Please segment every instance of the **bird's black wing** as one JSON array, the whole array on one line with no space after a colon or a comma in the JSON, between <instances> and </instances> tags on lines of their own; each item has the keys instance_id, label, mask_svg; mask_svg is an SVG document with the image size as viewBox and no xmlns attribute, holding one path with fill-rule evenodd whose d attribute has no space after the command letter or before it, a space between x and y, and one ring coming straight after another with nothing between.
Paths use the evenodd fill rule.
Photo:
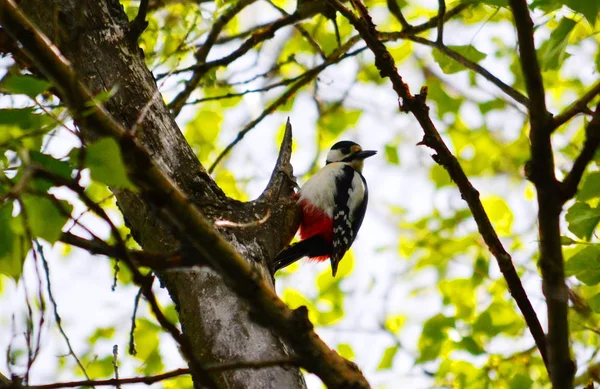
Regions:
<instances>
[{"instance_id":1,"label":"bird's black wing","mask_svg":"<svg viewBox=\"0 0 600 389\"><path fill-rule=\"evenodd\" d=\"M352 216L353 222L353 229L354 233L353 240L356 238L356 235L360 228L362 224L366 211L368 200L368 189L366 180L361 173L357 172L361 179L364 186L364 196L363 201L358 208L357 208ZM352 241L351 244L354 242Z\"/></svg>"},{"instance_id":2,"label":"bird's black wing","mask_svg":"<svg viewBox=\"0 0 600 389\"><path fill-rule=\"evenodd\" d=\"M334 200L333 223L333 245L331 257L332 262L337 264L341 260L345 253L350 247L355 238L354 233L354 222L353 224L354 215L350 214L349 204L350 196L350 189L352 186L352 181L356 172L351 166L344 166L340 175L336 179L336 192ZM359 224L362 223L362 216Z\"/></svg>"}]
</instances>

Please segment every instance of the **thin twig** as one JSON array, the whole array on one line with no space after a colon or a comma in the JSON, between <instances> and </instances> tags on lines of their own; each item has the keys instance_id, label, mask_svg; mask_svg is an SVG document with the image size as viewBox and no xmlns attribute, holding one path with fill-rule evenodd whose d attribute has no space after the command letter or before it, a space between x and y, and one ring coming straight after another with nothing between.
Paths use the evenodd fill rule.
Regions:
<instances>
[{"instance_id":1,"label":"thin twig","mask_svg":"<svg viewBox=\"0 0 600 389\"><path fill-rule=\"evenodd\" d=\"M118 363L118 345L115 344L113 347L113 367L115 375L114 379L115 379L116 383L115 384L115 389L121 389L121 383L119 378Z\"/></svg>"},{"instance_id":2,"label":"thin twig","mask_svg":"<svg viewBox=\"0 0 600 389\"><path fill-rule=\"evenodd\" d=\"M137 41L143 32L147 27L149 23L146 21L147 11L148 13L149 0L141 0L137 15L134 20L130 23L129 28L130 26L129 35L130 33L130 38L133 42L137 42Z\"/></svg>"},{"instance_id":3,"label":"thin twig","mask_svg":"<svg viewBox=\"0 0 600 389\"><path fill-rule=\"evenodd\" d=\"M593 84L590 89L568 107L554 117L552 125L553 129L555 129L559 127L568 121L575 116L580 113L591 113L590 109L588 108L588 104L597 96L600 94L600 80Z\"/></svg>"},{"instance_id":4,"label":"thin twig","mask_svg":"<svg viewBox=\"0 0 600 389\"><path fill-rule=\"evenodd\" d=\"M569 308L568 304L569 294L565 281L564 264L561 242L560 213L563 205L560 194L560 183L556 180L554 158L550 136L552 132L552 120L546 106L544 86L534 41L534 25L526 0L509 0L517 32L521 67L529 100L528 108L531 126L530 135L530 151L531 157L526 166L526 176L535 186L537 192L539 241L540 259L539 263L542 275L542 288L546 299L548 323L547 343L548 347L548 368L553 387L564 389L572 388L575 371L575 365L571 357L569 330Z\"/></svg>"},{"instance_id":5,"label":"thin twig","mask_svg":"<svg viewBox=\"0 0 600 389\"><path fill-rule=\"evenodd\" d=\"M228 284L240 297L245 299L288 343L299 359L302 366L322 379L325 385L332 389L353 388L366 389L370 386L356 365L346 360L330 348L317 336L309 319L306 306L292 310L281 301L264 278L257 274L256 268L247 262L214 228L195 205L154 162L146 150L130 137L128 131L94 100L92 94L78 81L69 63L50 42L19 9L13 0L3 0L0 15L0 23L13 39L18 41L39 70L60 90L61 96L76 120L81 119L84 112L86 116L82 123L93 128L96 133L112 137L120 145L130 177L139 190L161 213L191 244L226 280ZM199 378L205 377L204 371L197 371ZM187 357L187 350L182 350Z\"/></svg>"},{"instance_id":6,"label":"thin twig","mask_svg":"<svg viewBox=\"0 0 600 389\"><path fill-rule=\"evenodd\" d=\"M437 43L443 45L444 20L446 11L446 5L445 0L438 0L439 7L438 16L437 40Z\"/></svg>"},{"instance_id":7,"label":"thin twig","mask_svg":"<svg viewBox=\"0 0 600 389\"><path fill-rule=\"evenodd\" d=\"M402 31L410 31L412 27L407 21L402 13L402 12L398 4L397 0L387 0L387 6L391 14L398 20L402 27Z\"/></svg>"},{"instance_id":8,"label":"thin twig","mask_svg":"<svg viewBox=\"0 0 600 389\"><path fill-rule=\"evenodd\" d=\"M359 17L337 0L326 0L331 4L356 28L375 56L375 65L379 70L382 77L389 77L393 87L401 101L401 110L411 112L420 124L424 132L424 137L420 143L429 147L437 152L433 157L436 162L445 168L458 187L462 197L467 203L472 213L480 233L491 252L497 260L499 267L505 278L509 289L524 317L542 357L546 362L546 338L536 313L524 289L512 262L511 256L505 250L479 198L479 193L472 185L458 161L452 154L441 137L429 115L429 108L426 104L426 88L422 89L420 94L412 95L408 86L399 75L393 59L383 43L378 39L378 33L366 8L359 0L351 0L352 5L358 10Z\"/></svg>"},{"instance_id":9,"label":"thin twig","mask_svg":"<svg viewBox=\"0 0 600 389\"><path fill-rule=\"evenodd\" d=\"M600 145L600 104L597 105L592 121L586 126L586 136L582 150L575 160L575 161L571 170L564 179L561 185L562 202L563 204L570 199L576 194L579 183L587 166L594 157Z\"/></svg>"},{"instance_id":10,"label":"thin twig","mask_svg":"<svg viewBox=\"0 0 600 389\"><path fill-rule=\"evenodd\" d=\"M76 381L30 386L22 389L54 389L80 387L95 385L96 386L112 386L130 384L140 384L151 385L158 382L177 377L191 374L190 369L185 368L182 368L152 376L144 376L120 379L92 380ZM297 365L298 361L294 359L288 358L286 359L279 359L260 361L234 361L222 363L210 364L206 364L206 370L210 372L215 372L242 369L260 369L281 366L288 366Z\"/></svg>"},{"instance_id":11,"label":"thin twig","mask_svg":"<svg viewBox=\"0 0 600 389\"><path fill-rule=\"evenodd\" d=\"M356 54L364 49L359 49L353 52L341 55L356 43L357 39L351 39L339 48L331 55L327 59L327 60L318 66L304 73L300 79L286 90L283 94L265 108L260 115L243 127L238 133L233 141L229 143L217 157L207 172L212 173L221 160L243 139L246 134L250 131L266 117L272 113L280 106L286 103L299 89L312 81L323 70L330 65Z\"/></svg>"},{"instance_id":12,"label":"thin twig","mask_svg":"<svg viewBox=\"0 0 600 389\"><path fill-rule=\"evenodd\" d=\"M505 83L495 76L485 68L461 55L461 54L442 44L417 36L410 35L406 37L406 39L435 48L451 59L480 75L487 80L496 86L505 93L519 103L525 106L529 105L529 99L518 91ZM388 34L383 33L379 35L384 39L388 38ZM391 33L392 37L393 36L398 34Z\"/></svg>"},{"instance_id":13,"label":"thin twig","mask_svg":"<svg viewBox=\"0 0 600 389\"><path fill-rule=\"evenodd\" d=\"M140 300L143 291L141 287L135 297L133 311L131 319L131 324L129 344L129 355L136 355L137 351L135 343L135 339L134 335L136 327L136 318Z\"/></svg>"},{"instance_id":14,"label":"thin twig","mask_svg":"<svg viewBox=\"0 0 600 389\"><path fill-rule=\"evenodd\" d=\"M69 338L64 329L62 325L62 321L61 317L58 312L57 303L52 292L50 277L49 265L44 253L43 248L36 238L35 242L37 251L39 252L41 257L46 279L47 291L53 310L55 322L67 346L69 355L71 355L76 362L85 377L89 380L90 379L85 368L73 349Z\"/></svg>"},{"instance_id":15,"label":"thin twig","mask_svg":"<svg viewBox=\"0 0 600 389\"><path fill-rule=\"evenodd\" d=\"M102 219L107 223L117 244L118 256L127 266L133 276L133 281L143 289L143 294L150 306L152 312L162 328L170 334L179 346L181 351L187 359L191 366L204 385L214 389L219 389L212 377L208 375L204 368L196 359L190 344L188 340L173 323L170 322L163 312L152 290L154 276L147 276L142 274L129 255L124 241L119 231L103 208L93 201L87 194L84 188L77 183L53 173L39 169L35 169L35 174L48 180L59 186L65 186L79 196L80 200Z\"/></svg>"}]
</instances>

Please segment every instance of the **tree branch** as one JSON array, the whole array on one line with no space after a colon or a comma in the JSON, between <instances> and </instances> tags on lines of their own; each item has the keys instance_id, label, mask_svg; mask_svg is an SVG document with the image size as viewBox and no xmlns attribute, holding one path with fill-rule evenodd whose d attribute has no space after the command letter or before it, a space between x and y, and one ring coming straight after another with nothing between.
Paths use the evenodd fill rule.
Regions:
<instances>
[{"instance_id":1,"label":"tree branch","mask_svg":"<svg viewBox=\"0 0 600 389\"><path fill-rule=\"evenodd\" d=\"M91 94L76 78L69 64L45 36L41 34L19 10L13 0L1 0L0 22L9 32L13 38L22 44L27 54L41 71L60 89L65 103L70 109L76 121L94 129L97 133L114 138L119 144L131 179L143 196L155 205L157 212L173 224L190 243L225 279L230 287L241 297L247 300L258 313L266 325L275 329L288 343L298 357L299 364L322 379L325 385L332 389L354 388L365 389L371 387L354 364L344 359L326 345L313 330L306 307L291 310L278 297L254 267L238 254L204 218L200 211L154 162L141 145L92 98ZM86 120L80 120L84 111Z\"/></svg>"},{"instance_id":2,"label":"tree branch","mask_svg":"<svg viewBox=\"0 0 600 389\"><path fill-rule=\"evenodd\" d=\"M600 79L582 96L579 98L563 111L554 117L552 124L553 129L556 129L568 121L575 116L580 113L591 113L587 105L589 103L597 96L600 94Z\"/></svg>"},{"instance_id":3,"label":"tree branch","mask_svg":"<svg viewBox=\"0 0 600 389\"><path fill-rule=\"evenodd\" d=\"M522 69L529 100L528 108L529 108L532 122L545 123L548 119L548 113L546 108L544 87L540 68L534 42L533 29L534 25L529 13L529 9L525 0L510 0L510 4L512 9L517 31L519 46L519 53L522 65Z\"/></svg>"},{"instance_id":4,"label":"tree branch","mask_svg":"<svg viewBox=\"0 0 600 389\"><path fill-rule=\"evenodd\" d=\"M544 332L516 271L512 263L511 256L506 252L491 223L479 198L479 192L475 189L462 169L460 164L447 147L429 116L429 109L426 103L426 88L422 89L420 94L413 96L397 70L392 57L378 37L378 33L367 10L359 0L351 0L352 4L358 11L360 18L353 13L337 0L326 0L331 4L356 28L375 56L375 63L380 72L381 76L390 78L393 88L401 100L400 109L405 112L411 112L420 124L424 132L424 138L420 143L433 149L437 153L432 157L436 162L445 168L458 187L463 199L467 202L478 227L479 231L488 247L498 262L499 267L505 278L509 289L524 317L542 357L546 362L546 341Z\"/></svg>"},{"instance_id":5,"label":"tree branch","mask_svg":"<svg viewBox=\"0 0 600 389\"><path fill-rule=\"evenodd\" d=\"M398 4L397 0L387 0L387 6L390 12L398 21L401 25L402 27L402 31L408 31L413 27L407 21L402 12Z\"/></svg>"},{"instance_id":6,"label":"tree branch","mask_svg":"<svg viewBox=\"0 0 600 389\"><path fill-rule=\"evenodd\" d=\"M461 55L461 54L438 42L431 41L418 36L408 36L406 39L435 48L453 60L478 74L496 86L505 93L519 103L528 106L529 102L529 99L518 91L505 83L491 73L485 68ZM381 36L385 37L388 34L382 33Z\"/></svg>"},{"instance_id":7,"label":"tree branch","mask_svg":"<svg viewBox=\"0 0 600 389\"><path fill-rule=\"evenodd\" d=\"M534 26L526 0L509 0L518 35L520 62L529 99L528 107L531 125L530 136L531 157L526 166L526 175L536 187L538 206L538 226L539 230L540 266L542 274L542 287L547 303L548 327L548 364L551 381L554 388L568 389L573 387L575 365L571 358L568 317L568 289L565 283L564 266L561 243L560 218L563 203L559 183L555 176L555 167L551 141L552 121L546 107L544 87L534 42Z\"/></svg>"},{"instance_id":8,"label":"tree branch","mask_svg":"<svg viewBox=\"0 0 600 389\"><path fill-rule=\"evenodd\" d=\"M81 387L110 386L114 386L130 384L139 384L152 385L158 382L185 375L192 374L189 368L181 368L172 371L152 376L144 376L118 379L92 380L73 381L39 385L18 386L19 389L56 389ZM284 366L297 365L297 361L289 358L287 359L279 359L260 361L234 361L216 364L206 365L206 370L210 372L238 369L256 369L267 368L275 366ZM7 379L7 388L15 388L14 384ZM4 386L4 381L0 381L0 385ZM0 379L4 376L0 375Z\"/></svg>"},{"instance_id":9,"label":"tree branch","mask_svg":"<svg viewBox=\"0 0 600 389\"><path fill-rule=\"evenodd\" d=\"M207 264L202 262L200 258L193 258L184 255L180 252L174 252L170 254L160 253L151 253L146 251L134 250L127 250L127 255L132 261L135 266L141 266L150 268L154 270L164 270L176 268L196 266L206 266ZM106 256L110 258L123 259L125 256L122 249L111 245L99 239L85 239L71 233L63 233L60 240L63 243L77 247L85 250L92 254L98 254Z\"/></svg>"},{"instance_id":10,"label":"tree branch","mask_svg":"<svg viewBox=\"0 0 600 389\"><path fill-rule=\"evenodd\" d=\"M576 159L571 170L564 179L561 184L562 202L563 204L570 199L575 196L579 184L587 166L594 157L596 152L600 146L600 104L597 105L592 121L586 126L586 136L582 150Z\"/></svg>"},{"instance_id":11,"label":"tree branch","mask_svg":"<svg viewBox=\"0 0 600 389\"><path fill-rule=\"evenodd\" d=\"M149 0L140 0L140 4L139 8L138 13L133 21L129 25L130 29L129 32L130 38L133 42L137 42L137 41L143 32L147 27L149 23L146 21L147 11L148 13Z\"/></svg>"},{"instance_id":12,"label":"tree branch","mask_svg":"<svg viewBox=\"0 0 600 389\"><path fill-rule=\"evenodd\" d=\"M287 17L283 17L277 20L264 29L259 31L246 40L240 47L228 55L217 60L205 63L205 59L200 58L197 64L185 70L193 70L192 76L186 83L184 88L173 100L169 105L169 107L176 117L181 110L189 97L199 84L202 78L206 73L210 69L227 65L245 54L251 49L260 43L273 37L276 31L283 27L287 26L294 23L299 20L296 14ZM174 74L181 71L173 72ZM203 50L200 54L204 54ZM204 47L203 45L200 50Z\"/></svg>"},{"instance_id":13,"label":"tree branch","mask_svg":"<svg viewBox=\"0 0 600 389\"><path fill-rule=\"evenodd\" d=\"M284 104L302 87L309 83L321 73L325 68L346 58L356 54L365 49L359 49L351 53L344 55L343 53L355 44L358 40L358 36L352 38L336 50L320 65L305 72L298 81L291 86L280 96L263 110L261 114L242 128L238 133L235 139L227 145L221 153L217 157L207 172L212 173L216 167L227 154L243 139L246 134L250 131L266 117L273 112L280 106Z\"/></svg>"},{"instance_id":14,"label":"tree branch","mask_svg":"<svg viewBox=\"0 0 600 389\"><path fill-rule=\"evenodd\" d=\"M444 21L444 19L446 11L446 5L445 0L438 0L439 7L438 16L437 37L437 38L436 42L440 44L441 45L443 45L443 35L444 29L443 31L445 19Z\"/></svg>"}]
</instances>

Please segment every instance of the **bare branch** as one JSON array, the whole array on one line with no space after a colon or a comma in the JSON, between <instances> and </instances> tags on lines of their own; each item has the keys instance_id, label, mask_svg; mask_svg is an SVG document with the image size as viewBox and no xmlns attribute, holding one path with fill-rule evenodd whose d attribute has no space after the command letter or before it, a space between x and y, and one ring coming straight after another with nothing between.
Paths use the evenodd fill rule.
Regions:
<instances>
[{"instance_id":1,"label":"bare branch","mask_svg":"<svg viewBox=\"0 0 600 389\"><path fill-rule=\"evenodd\" d=\"M576 194L579 183L587 166L594 157L596 152L600 146L600 104L597 105L592 121L586 126L586 136L582 150L576 159L571 170L567 175L561 184L562 200L563 204L570 199Z\"/></svg>"},{"instance_id":2,"label":"bare branch","mask_svg":"<svg viewBox=\"0 0 600 389\"><path fill-rule=\"evenodd\" d=\"M445 0L438 0L439 7L438 16L437 38L436 42L442 45L443 45L444 20L445 15L446 11L446 5Z\"/></svg>"},{"instance_id":3,"label":"bare branch","mask_svg":"<svg viewBox=\"0 0 600 389\"><path fill-rule=\"evenodd\" d=\"M351 53L343 55L343 53L351 47L358 41L358 37L354 37L348 41L328 57L327 60L320 65L304 73L298 81L291 86L279 97L265 108L260 115L250 122L239 131L235 139L227 145L221 153L217 157L207 172L212 173L216 167L221 161L244 137L248 133L266 117L273 112L280 106L284 104L302 87L309 83L320 74L322 70L331 65L356 54L365 49L359 49Z\"/></svg>"},{"instance_id":4,"label":"bare branch","mask_svg":"<svg viewBox=\"0 0 600 389\"><path fill-rule=\"evenodd\" d=\"M228 55L217 60L205 63L205 59L199 58L198 64L191 67L185 70L193 70L192 76L186 83L184 88L173 100L169 105L175 116L180 112L189 97L199 84L202 78L206 73L210 69L227 65L245 54L251 49L260 43L273 37L276 31L283 27L295 23L299 18L295 15L287 17L283 17L277 20L264 29L259 31L251 36L237 49ZM204 55L204 51L199 54ZM175 71L174 74L181 71Z\"/></svg>"},{"instance_id":5,"label":"bare branch","mask_svg":"<svg viewBox=\"0 0 600 389\"><path fill-rule=\"evenodd\" d=\"M94 386L115 386L129 384L140 384L151 385L156 383L162 381L181 376L191 374L190 369L181 368L172 371L152 376L145 376L119 379L91 380L65 382L41 385L23 386L17 387L23 389L55 389ZM297 365L297 359L279 359L260 361L234 361L209 365L206 365L206 370L210 372L239 369L256 369L267 368L277 366L284 366ZM12 385L12 381L8 383Z\"/></svg>"},{"instance_id":6,"label":"bare branch","mask_svg":"<svg viewBox=\"0 0 600 389\"><path fill-rule=\"evenodd\" d=\"M518 91L505 83L495 76L482 66L468 59L457 52L438 42L431 41L418 36L408 36L406 39L435 48L450 58L483 77L490 82L495 85L501 90L516 101L526 106L529 104L529 99ZM384 37L388 34L380 34L380 36Z\"/></svg>"},{"instance_id":7,"label":"bare branch","mask_svg":"<svg viewBox=\"0 0 600 389\"><path fill-rule=\"evenodd\" d=\"M408 87L398 73L392 57L378 37L378 33L366 8L359 0L351 0L352 4L358 11L360 18L337 0L326 0L331 4L356 28L375 56L375 63L380 72L381 76L390 78L393 87L401 101L401 110L405 112L411 112L420 124L424 132L424 139L419 143L429 147L437 152L433 157L436 162L445 168L458 187L462 197L467 203L477 224L479 231L488 247L498 262L499 267L505 278L509 289L524 317L543 359L546 360L546 341L544 332L515 269L510 255L506 252L493 227L479 198L479 193L473 186L464 172L458 161L452 154L441 137L429 115L429 108L426 104L426 88L422 89L420 94L412 95Z\"/></svg>"},{"instance_id":8,"label":"bare branch","mask_svg":"<svg viewBox=\"0 0 600 389\"><path fill-rule=\"evenodd\" d=\"M568 317L569 309L568 305L569 293L565 282L564 263L561 244L560 215L562 208L560 185L555 176L555 167L551 141L552 119L546 108L544 87L534 42L534 26L526 0L509 0L517 31L521 67L524 77L529 100L528 107L531 125L530 136L531 157L526 166L526 175L536 187L538 206L538 217L540 260L539 262L542 274L542 288L546 298L548 322L548 367L553 388L572 388L575 369L575 365L571 358Z\"/></svg>"},{"instance_id":9,"label":"bare branch","mask_svg":"<svg viewBox=\"0 0 600 389\"><path fill-rule=\"evenodd\" d=\"M589 110L588 105L594 98L600 94L600 79L583 95L574 102L567 108L563 111L554 117L552 125L553 129L556 129L568 121L575 116L580 113L591 113L590 108Z\"/></svg>"},{"instance_id":10,"label":"bare branch","mask_svg":"<svg viewBox=\"0 0 600 389\"><path fill-rule=\"evenodd\" d=\"M58 312L58 307L55 299L53 294L50 279L50 274L49 265L43 251L43 247L39 243L37 240L35 240L36 248L40 255L45 273L46 279L47 290L48 294L53 310L54 318L57 326L67 346L69 353L75 360L77 364L86 378L90 379L85 368L73 349L70 340L65 331L62 325L62 321L61 317Z\"/></svg>"},{"instance_id":11,"label":"bare branch","mask_svg":"<svg viewBox=\"0 0 600 389\"><path fill-rule=\"evenodd\" d=\"M530 101L528 106L530 110L532 122L545 123L548 119L548 114L545 101L545 95L543 82L534 42L533 31L534 25L529 13L529 9L525 0L510 0L517 31L519 46L519 53L528 96Z\"/></svg>"},{"instance_id":12,"label":"bare branch","mask_svg":"<svg viewBox=\"0 0 600 389\"><path fill-rule=\"evenodd\" d=\"M398 21L401 25L402 27L402 31L409 31L412 27L407 21L402 13L402 12L398 4L397 0L387 0L387 6L390 12Z\"/></svg>"},{"instance_id":13,"label":"bare branch","mask_svg":"<svg viewBox=\"0 0 600 389\"><path fill-rule=\"evenodd\" d=\"M20 12L13 0L1 0L0 22L13 38L21 43L27 54L41 71L60 89L65 102L81 125L92 126L97 133L112 137L119 143L130 177L140 192L154 204L160 215L168 219L203 257L219 272L223 275L229 286L241 297L247 300L260 316L282 336L294 351L303 367L319 376L330 389L352 388L365 389L371 387L354 364L341 357L324 343L313 330L306 307L291 310L278 297L253 266L238 254L204 218L199 210L154 162L142 146L92 98L91 94L76 78L69 64L47 38L35 28L27 17ZM144 293L158 319L157 305L151 290L147 288L148 293ZM205 385L212 385L203 369L188 358L199 376L205 378ZM193 354L182 348L186 357ZM135 280L139 277L132 265ZM158 321L166 327L174 325Z\"/></svg>"},{"instance_id":14,"label":"bare branch","mask_svg":"<svg viewBox=\"0 0 600 389\"><path fill-rule=\"evenodd\" d=\"M146 21L147 11L148 13L149 0L140 0L140 5L138 11L138 13L133 21L129 25L130 30L129 31L129 37L133 42L137 42L137 41L143 32L147 27L149 23Z\"/></svg>"}]
</instances>

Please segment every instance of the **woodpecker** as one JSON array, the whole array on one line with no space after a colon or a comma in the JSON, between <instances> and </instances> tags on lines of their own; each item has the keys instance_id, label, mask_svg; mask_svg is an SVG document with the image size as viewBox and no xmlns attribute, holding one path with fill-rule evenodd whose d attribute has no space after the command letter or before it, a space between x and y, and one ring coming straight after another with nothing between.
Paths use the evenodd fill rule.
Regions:
<instances>
[{"instance_id":1,"label":"woodpecker","mask_svg":"<svg viewBox=\"0 0 600 389\"><path fill-rule=\"evenodd\" d=\"M333 145L327 155L326 165L308 180L302 187L297 195L302 217L300 227L300 241L289 246L279 253L273 263L273 273L291 264L304 257L317 261L325 261L329 258L331 263L332 277L336 276L339 263L355 239L364 217L368 200L367 182L362 174L364 159L375 155L377 151L369 150L363 150L361 146L351 141L340 141Z\"/></svg>"}]
</instances>

